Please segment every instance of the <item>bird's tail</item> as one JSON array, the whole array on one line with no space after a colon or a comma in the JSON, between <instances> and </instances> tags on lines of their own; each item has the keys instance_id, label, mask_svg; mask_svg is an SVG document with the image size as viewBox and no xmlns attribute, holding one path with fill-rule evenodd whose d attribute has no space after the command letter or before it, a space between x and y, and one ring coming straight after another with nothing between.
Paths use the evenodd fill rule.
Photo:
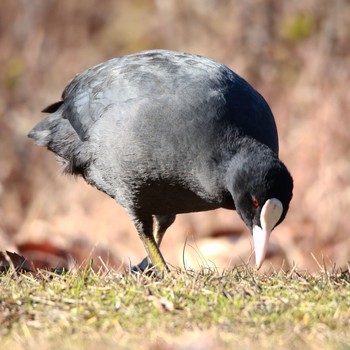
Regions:
<instances>
[{"instance_id":1,"label":"bird's tail","mask_svg":"<svg viewBox=\"0 0 350 350\"><path fill-rule=\"evenodd\" d=\"M35 143L40 146L45 146L50 150L57 155L58 159L64 166L64 171L67 173L83 175L84 171L88 163L88 158L84 154L82 145L82 141L70 123L68 119L63 118L61 112L57 111L63 102L61 101L49 106L42 111L45 112L52 113L50 115L41 121L29 132L28 137L34 139Z\"/></svg>"}]
</instances>

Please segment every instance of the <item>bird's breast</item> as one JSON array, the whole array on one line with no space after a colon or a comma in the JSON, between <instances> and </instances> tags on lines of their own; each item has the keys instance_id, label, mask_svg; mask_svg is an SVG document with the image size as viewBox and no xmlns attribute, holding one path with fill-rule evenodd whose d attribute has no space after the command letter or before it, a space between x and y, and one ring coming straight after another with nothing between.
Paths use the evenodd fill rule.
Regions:
<instances>
[{"instance_id":1,"label":"bird's breast","mask_svg":"<svg viewBox=\"0 0 350 350\"><path fill-rule=\"evenodd\" d=\"M200 189L193 187L191 189L179 184L169 183L163 182L158 182L148 183L138 188L136 197L138 198L138 204L141 209L149 211L149 214L156 215L176 214L212 210L223 206L222 200L211 196Z\"/></svg>"}]
</instances>

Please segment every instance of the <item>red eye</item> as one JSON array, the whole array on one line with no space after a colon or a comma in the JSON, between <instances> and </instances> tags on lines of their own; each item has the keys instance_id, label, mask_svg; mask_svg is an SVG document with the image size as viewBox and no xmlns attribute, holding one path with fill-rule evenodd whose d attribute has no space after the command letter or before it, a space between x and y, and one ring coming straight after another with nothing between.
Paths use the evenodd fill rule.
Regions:
<instances>
[{"instance_id":1,"label":"red eye","mask_svg":"<svg viewBox=\"0 0 350 350\"><path fill-rule=\"evenodd\" d=\"M259 207L259 203L255 197L252 197L252 205L255 207Z\"/></svg>"}]
</instances>

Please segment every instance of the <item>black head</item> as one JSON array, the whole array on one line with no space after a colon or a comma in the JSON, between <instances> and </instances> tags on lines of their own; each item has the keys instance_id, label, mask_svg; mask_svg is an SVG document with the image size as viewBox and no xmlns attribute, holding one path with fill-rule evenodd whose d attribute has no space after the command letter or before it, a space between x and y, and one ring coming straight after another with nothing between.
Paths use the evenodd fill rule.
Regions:
<instances>
[{"instance_id":1,"label":"black head","mask_svg":"<svg viewBox=\"0 0 350 350\"><path fill-rule=\"evenodd\" d=\"M246 166L236 172L231 192L237 212L250 230L256 225L261 227L260 217L262 208L268 199L276 198L282 203L283 209L281 216L275 226L282 222L286 215L292 198L293 182L291 175L283 163L277 159L267 164L261 164L257 163Z\"/></svg>"},{"instance_id":2,"label":"black head","mask_svg":"<svg viewBox=\"0 0 350 350\"><path fill-rule=\"evenodd\" d=\"M289 172L285 166L278 158L276 154L264 145L258 144L253 147L249 147L238 153L234 156L228 169L227 176L227 188L231 193L235 206L236 210L249 229L253 233L257 264L260 266L265 256L270 235L273 228L283 221L287 213L292 196L293 186L293 181Z\"/></svg>"}]
</instances>

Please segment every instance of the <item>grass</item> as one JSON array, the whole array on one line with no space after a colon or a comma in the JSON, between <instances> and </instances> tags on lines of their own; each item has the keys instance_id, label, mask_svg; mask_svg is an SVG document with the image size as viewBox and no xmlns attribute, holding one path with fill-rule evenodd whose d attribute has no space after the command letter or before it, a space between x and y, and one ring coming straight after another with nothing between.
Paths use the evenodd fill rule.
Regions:
<instances>
[{"instance_id":1,"label":"grass","mask_svg":"<svg viewBox=\"0 0 350 350\"><path fill-rule=\"evenodd\" d=\"M0 348L23 349L93 349L97 348L132 349L178 349L279 348L298 349L302 346L308 348L350 349L350 281L349 272L322 272L315 276L293 272L276 272L271 275L258 274L253 269L243 266L221 274L212 270L192 271L176 270L160 279L155 276L135 275L122 276L114 271L94 272L89 268L72 271L60 276L49 272L41 272L35 276L10 272L0 277Z\"/></svg>"}]
</instances>

